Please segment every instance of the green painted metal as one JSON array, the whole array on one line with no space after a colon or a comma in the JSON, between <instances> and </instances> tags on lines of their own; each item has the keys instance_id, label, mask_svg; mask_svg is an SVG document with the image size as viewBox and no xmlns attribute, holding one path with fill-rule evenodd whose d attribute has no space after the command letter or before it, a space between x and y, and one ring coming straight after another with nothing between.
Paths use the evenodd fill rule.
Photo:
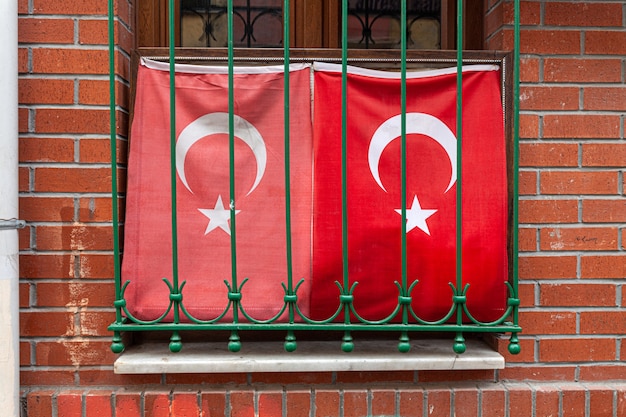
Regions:
<instances>
[{"instance_id":1,"label":"green painted metal","mask_svg":"<svg viewBox=\"0 0 626 417\"><path fill-rule=\"evenodd\" d=\"M171 176L173 269L171 280L162 278L169 291L169 303L160 317L150 321L140 320L132 315L125 299L125 292L130 282L122 282L120 262L116 145L115 50L113 0L109 0L109 28L111 140L111 164L116 298L115 302L116 320L108 327L113 333L112 351L119 353L124 350L121 332L162 331L171 332L170 351L177 352L183 348L180 331L230 331L228 349L234 352L241 350L240 332L255 330L282 331L286 333L284 347L288 353L297 349L295 332L335 331L343 333L341 347L347 353L354 349L353 332L370 331L399 333L398 351L406 352L410 349L409 333L440 332L454 334L453 350L458 354L466 350L464 333L511 333L509 351L517 354L520 350L518 335L521 329L519 325L518 270L518 238L519 112L519 0L515 0L515 27L513 121L514 140L513 149L513 191L514 203L512 209L512 277L507 284L509 295L507 309L499 319L488 323L477 320L467 308L466 297L469 285L463 286L462 267L462 181L462 76L463 54L462 48L457 48L457 212L457 264L455 281L449 283L451 304L448 313L438 320L427 321L417 315L411 305L411 294L418 281L410 283L407 274L408 259L406 237L406 169L407 165L406 132L406 109L407 43L406 35L401 38L400 54L401 68L401 206L402 226L401 230L402 270L401 282L395 282L398 289L398 304L386 318L374 321L363 319L353 306L355 282L350 282L348 252L349 246L348 233L347 134L347 99L349 92L347 77L348 53L347 31L348 1L342 0L341 34L342 94L342 235L343 280L336 283L338 290L338 303L335 313L323 320L314 320L306 316L298 307L298 291L304 280L294 283L292 267L290 160L291 133L289 128L290 0L284 0L283 10L284 46L284 124L286 228L286 283L281 284L284 294L282 307L274 317L268 320L258 320L246 311L241 289L246 283L245 279L239 284L237 273L236 221L235 217L234 76L233 1L228 1L227 13L228 23L229 149L231 253L231 279L224 281L228 294L224 310L215 318L208 320L197 319L185 307L183 292L185 282L179 283L178 270L176 200L175 134L176 130L175 79L170 75L170 170ZM463 0L458 0L457 31L457 45L463 45ZM175 74L175 31L169 30L169 51L170 74ZM175 27L175 0L168 0L169 26ZM401 2L401 32L407 34L406 14L406 2ZM284 311L288 311L288 321L278 322ZM230 312L233 317L229 322L222 319ZM165 322L165 318L171 314L173 322ZM343 322L336 321L343 312Z\"/></svg>"}]
</instances>

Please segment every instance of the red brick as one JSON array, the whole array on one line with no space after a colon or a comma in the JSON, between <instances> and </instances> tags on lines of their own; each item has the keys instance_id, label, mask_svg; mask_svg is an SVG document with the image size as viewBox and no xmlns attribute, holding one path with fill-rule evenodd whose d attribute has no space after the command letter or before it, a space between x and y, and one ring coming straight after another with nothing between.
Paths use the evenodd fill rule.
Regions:
<instances>
[{"instance_id":1,"label":"red brick","mask_svg":"<svg viewBox=\"0 0 626 417\"><path fill-rule=\"evenodd\" d=\"M82 109L68 108L63 108L55 109L41 108L36 110L35 123L37 133L61 133L65 134L72 133L99 134L108 134L110 130L109 110L103 110Z\"/></svg>"},{"instance_id":2,"label":"red brick","mask_svg":"<svg viewBox=\"0 0 626 417\"><path fill-rule=\"evenodd\" d=\"M19 74L29 73L29 52L27 48L19 48L18 53L18 70ZM20 131L24 131L22 130L20 129Z\"/></svg>"},{"instance_id":3,"label":"red brick","mask_svg":"<svg viewBox=\"0 0 626 417\"><path fill-rule=\"evenodd\" d=\"M20 283L19 286L19 307L22 308L26 308L30 306L30 286L32 286L28 283Z\"/></svg>"},{"instance_id":4,"label":"red brick","mask_svg":"<svg viewBox=\"0 0 626 417\"><path fill-rule=\"evenodd\" d=\"M27 415L31 416L44 417L52 417L52 398L54 394L54 391L36 391L30 392L27 396L27 406L28 410Z\"/></svg>"},{"instance_id":5,"label":"red brick","mask_svg":"<svg viewBox=\"0 0 626 417\"><path fill-rule=\"evenodd\" d=\"M283 412L282 403L283 395L282 391L261 391L258 396L258 416L263 417L267 417L282 416Z\"/></svg>"},{"instance_id":6,"label":"red brick","mask_svg":"<svg viewBox=\"0 0 626 417\"><path fill-rule=\"evenodd\" d=\"M601 307L611 307L616 306L616 289L614 285L602 284L568 284L562 283L560 284L542 284L540 287L540 301L542 306L561 307L570 307L585 306L590 307L594 306Z\"/></svg>"},{"instance_id":7,"label":"red brick","mask_svg":"<svg viewBox=\"0 0 626 417\"><path fill-rule=\"evenodd\" d=\"M612 55L626 55L626 32L622 31L603 31L585 30L585 54Z\"/></svg>"},{"instance_id":8,"label":"red brick","mask_svg":"<svg viewBox=\"0 0 626 417\"><path fill-rule=\"evenodd\" d=\"M20 366L28 366L32 365L31 354L31 344L28 342L20 342L19 344L20 362L19 361Z\"/></svg>"},{"instance_id":9,"label":"red brick","mask_svg":"<svg viewBox=\"0 0 626 417\"><path fill-rule=\"evenodd\" d=\"M32 48L32 58L33 72L41 74L99 74L103 75L108 74L109 66L109 56L107 50L71 49Z\"/></svg>"},{"instance_id":10,"label":"red brick","mask_svg":"<svg viewBox=\"0 0 626 417\"><path fill-rule=\"evenodd\" d=\"M111 171L107 168L42 168L35 168L35 190L39 192L88 192L92 193L97 192L106 193L111 191Z\"/></svg>"},{"instance_id":11,"label":"red brick","mask_svg":"<svg viewBox=\"0 0 626 417\"><path fill-rule=\"evenodd\" d=\"M198 404L198 392L174 392L172 396L172 401L170 413L178 417L198 417L200 412Z\"/></svg>"},{"instance_id":12,"label":"red brick","mask_svg":"<svg viewBox=\"0 0 626 417\"><path fill-rule=\"evenodd\" d=\"M556 381L569 381L574 380L577 366L552 366L543 363L533 366L529 366L527 363L520 366L508 366L499 372L501 380L514 381L547 381L551 382ZM547 415L545 414L536 414L539 415Z\"/></svg>"},{"instance_id":13,"label":"red brick","mask_svg":"<svg viewBox=\"0 0 626 417\"><path fill-rule=\"evenodd\" d=\"M533 406L532 391L528 385L515 384L505 386L508 392L509 404L509 417L524 417L531 416L533 412Z\"/></svg>"},{"instance_id":14,"label":"red brick","mask_svg":"<svg viewBox=\"0 0 626 417\"><path fill-rule=\"evenodd\" d=\"M403 389L399 391L399 415L406 417L422 417L424 412L424 391L420 389Z\"/></svg>"},{"instance_id":15,"label":"red brick","mask_svg":"<svg viewBox=\"0 0 626 417\"><path fill-rule=\"evenodd\" d=\"M262 373L255 373L251 374L251 383L257 384L278 384L282 385L293 384L305 384L309 385L320 384L331 384L333 376L331 372L298 373L265 372Z\"/></svg>"},{"instance_id":16,"label":"red brick","mask_svg":"<svg viewBox=\"0 0 626 417\"><path fill-rule=\"evenodd\" d=\"M585 87L583 95L584 99L583 106L585 110L614 111L620 111L626 108L626 87Z\"/></svg>"},{"instance_id":17,"label":"red brick","mask_svg":"<svg viewBox=\"0 0 626 417\"><path fill-rule=\"evenodd\" d=\"M545 115L543 121L543 138L563 138L567 139L574 138L620 138L620 117L616 115Z\"/></svg>"},{"instance_id":18,"label":"red brick","mask_svg":"<svg viewBox=\"0 0 626 417\"><path fill-rule=\"evenodd\" d=\"M518 235L518 248L520 252L528 251L532 252L536 251L537 247L537 229L533 228L520 228Z\"/></svg>"},{"instance_id":19,"label":"red brick","mask_svg":"<svg viewBox=\"0 0 626 417\"><path fill-rule=\"evenodd\" d=\"M40 279L42 278L47 279L74 278L74 266L75 256L67 254L39 254L35 255L31 254L24 254L20 256L20 276L23 278Z\"/></svg>"},{"instance_id":20,"label":"red brick","mask_svg":"<svg viewBox=\"0 0 626 417\"><path fill-rule=\"evenodd\" d=\"M604 194L613 195L618 193L618 173L614 171L592 171L588 172L582 171L545 171L540 173L540 190L542 194L548 194L567 195L578 194L599 195Z\"/></svg>"},{"instance_id":21,"label":"red brick","mask_svg":"<svg viewBox=\"0 0 626 417\"><path fill-rule=\"evenodd\" d=\"M561 279L576 278L577 274L577 258L574 256L524 256L519 258L519 275L521 279Z\"/></svg>"},{"instance_id":22,"label":"red brick","mask_svg":"<svg viewBox=\"0 0 626 417\"><path fill-rule=\"evenodd\" d=\"M41 370L43 369L32 370L24 369L20 371L20 384L22 387L33 386L61 386L65 385L67 386L74 385L75 381L75 372L72 370L64 370L60 371L54 370ZM41 414L33 413L36 417L45 416L48 414Z\"/></svg>"},{"instance_id":23,"label":"red brick","mask_svg":"<svg viewBox=\"0 0 626 417\"><path fill-rule=\"evenodd\" d=\"M311 401L311 395L310 391L306 390L286 390L286 412L288 416L299 417L310 417Z\"/></svg>"},{"instance_id":24,"label":"red brick","mask_svg":"<svg viewBox=\"0 0 626 417\"><path fill-rule=\"evenodd\" d=\"M560 393L557 387L551 386L540 386L535 393L536 397L536 409L535 411L537 416L543 416L558 415L559 411L559 397Z\"/></svg>"},{"instance_id":25,"label":"red brick","mask_svg":"<svg viewBox=\"0 0 626 417\"><path fill-rule=\"evenodd\" d=\"M78 93L78 103L90 105L110 105L110 95L109 80L90 80L79 80ZM117 104L128 107L128 87L117 81L115 94Z\"/></svg>"},{"instance_id":26,"label":"red brick","mask_svg":"<svg viewBox=\"0 0 626 417\"><path fill-rule=\"evenodd\" d=\"M539 69L540 63L539 59L530 57L525 57L520 59L520 82L529 83L535 83L540 81L539 74Z\"/></svg>"},{"instance_id":27,"label":"red brick","mask_svg":"<svg viewBox=\"0 0 626 417\"><path fill-rule=\"evenodd\" d=\"M548 228L540 230L540 245L542 250L548 251L552 250L556 251L569 250L617 250L618 230L614 228L586 227L588 228Z\"/></svg>"},{"instance_id":28,"label":"red brick","mask_svg":"<svg viewBox=\"0 0 626 417\"><path fill-rule=\"evenodd\" d=\"M111 159L111 152L110 141L107 137L106 139L82 139L79 143L80 162L85 163L110 163ZM118 141L116 152L116 157L118 162L122 163L127 160L125 143Z\"/></svg>"},{"instance_id":29,"label":"red brick","mask_svg":"<svg viewBox=\"0 0 626 417\"><path fill-rule=\"evenodd\" d=\"M168 391L148 391L144 393L144 402L143 409L144 415L154 417L170 417L170 405L171 407L170 392Z\"/></svg>"},{"instance_id":30,"label":"red brick","mask_svg":"<svg viewBox=\"0 0 626 417\"><path fill-rule=\"evenodd\" d=\"M581 35L580 31L572 30L547 30L539 26L532 29L525 29L520 32L520 52L524 54L581 54ZM504 37L509 39L504 42L512 44L513 35L512 31L507 31Z\"/></svg>"},{"instance_id":31,"label":"red brick","mask_svg":"<svg viewBox=\"0 0 626 417\"><path fill-rule=\"evenodd\" d=\"M345 390L343 393L343 411L344 409L343 417L361 417L367 415L367 390Z\"/></svg>"},{"instance_id":32,"label":"red brick","mask_svg":"<svg viewBox=\"0 0 626 417\"><path fill-rule=\"evenodd\" d=\"M626 145L618 144L594 143L584 143L582 146L582 162L583 166L600 167L611 167L609 166L619 167L623 167L623 161L626 160Z\"/></svg>"},{"instance_id":33,"label":"red brick","mask_svg":"<svg viewBox=\"0 0 626 417\"><path fill-rule=\"evenodd\" d=\"M534 335L545 334L576 334L576 313L564 311L550 312L536 312L526 311L520 315L519 322L524 331L524 334L530 334Z\"/></svg>"},{"instance_id":34,"label":"red brick","mask_svg":"<svg viewBox=\"0 0 626 417\"><path fill-rule=\"evenodd\" d=\"M90 279L114 278L114 259L112 255L89 254L81 253L79 260L79 269L77 278Z\"/></svg>"},{"instance_id":35,"label":"red brick","mask_svg":"<svg viewBox=\"0 0 626 417\"><path fill-rule=\"evenodd\" d=\"M617 83L621 82L621 62L617 59L594 59L546 58L544 61L544 82L573 82L578 83L587 82L610 83L610 82Z\"/></svg>"},{"instance_id":36,"label":"red brick","mask_svg":"<svg viewBox=\"0 0 626 417\"><path fill-rule=\"evenodd\" d=\"M419 382L432 383L442 383L456 381L454 382L463 381L494 381L495 379L493 370L464 370L450 371L446 370L436 371L425 371L427 370L418 372Z\"/></svg>"},{"instance_id":37,"label":"red brick","mask_svg":"<svg viewBox=\"0 0 626 417\"><path fill-rule=\"evenodd\" d=\"M51 312L49 311L43 312L32 310L30 311L24 311L20 313L20 335L25 337L66 336L70 336L75 335L74 314L67 312Z\"/></svg>"},{"instance_id":38,"label":"red brick","mask_svg":"<svg viewBox=\"0 0 626 417\"><path fill-rule=\"evenodd\" d=\"M388 383L395 382L413 382L415 378L414 371L399 371L395 372L379 371L370 371L366 372L336 372L336 383L373 383L384 382Z\"/></svg>"},{"instance_id":39,"label":"red brick","mask_svg":"<svg viewBox=\"0 0 626 417\"><path fill-rule=\"evenodd\" d=\"M134 417L141 417L142 413L141 408L141 394L138 392L117 392L115 395L115 416Z\"/></svg>"},{"instance_id":40,"label":"red brick","mask_svg":"<svg viewBox=\"0 0 626 417\"><path fill-rule=\"evenodd\" d=\"M622 361L610 365L588 364L590 365L580 367L580 381L599 381L603 382L612 380L619 381L623 380L626 373L626 364L624 363L624 359L622 356ZM622 416L622 413L617 415Z\"/></svg>"},{"instance_id":41,"label":"red brick","mask_svg":"<svg viewBox=\"0 0 626 417\"><path fill-rule=\"evenodd\" d=\"M562 401L563 417L585 417L586 399L586 390L582 387L578 385L571 386L567 385L562 385Z\"/></svg>"},{"instance_id":42,"label":"red brick","mask_svg":"<svg viewBox=\"0 0 626 417\"><path fill-rule=\"evenodd\" d=\"M626 199L621 200L583 200L582 212L583 214L583 221L590 223L601 223L626 222Z\"/></svg>"},{"instance_id":43,"label":"red brick","mask_svg":"<svg viewBox=\"0 0 626 417\"><path fill-rule=\"evenodd\" d=\"M596 362L612 361L616 360L615 344L615 340L609 339L582 339L577 338L573 339L542 339L539 343L539 360L543 362Z\"/></svg>"},{"instance_id":44,"label":"red brick","mask_svg":"<svg viewBox=\"0 0 626 417\"><path fill-rule=\"evenodd\" d=\"M57 411L59 416L68 417L82 417L82 392L78 391L70 391L68 392L62 392L57 395Z\"/></svg>"},{"instance_id":45,"label":"red brick","mask_svg":"<svg viewBox=\"0 0 626 417\"><path fill-rule=\"evenodd\" d=\"M481 417L504 417L506 412L506 405L505 392L500 386L494 385L494 387L489 387L481 388L482 400L482 404Z\"/></svg>"},{"instance_id":46,"label":"red brick","mask_svg":"<svg viewBox=\"0 0 626 417\"><path fill-rule=\"evenodd\" d=\"M454 397L454 417L479 417L478 402L478 390L474 387L469 387L467 388L455 388L453 393Z\"/></svg>"},{"instance_id":47,"label":"red brick","mask_svg":"<svg viewBox=\"0 0 626 417\"><path fill-rule=\"evenodd\" d=\"M582 3L567 1L560 2L550 2L545 4L544 25L569 26L622 26L622 5L618 3L609 3L605 2L591 1Z\"/></svg>"},{"instance_id":48,"label":"red brick","mask_svg":"<svg viewBox=\"0 0 626 417\"><path fill-rule=\"evenodd\" d=\"M25 228L21 229L18 231L19 239L19 249L22 250L27 250L32 248L30 248L31 238L31 227L27 225Z\"/></svg>"},{"instance_id":49,"label":"red brick","mask_svg":"<svg viewBox=\"0 0 626 417\"><path fill-rule=\"evenodd\" d=\"M232 391L230 395L230 399L231 417L255 417L254 402L254 393L251 391Z\"/></svg>"},{"instance_id":50,"label":"red brick","mask_svg":"<svg viewBox=\"0 0 626 417\"><path fill-rule=\"evenodd\" d=\"M520 223L574 223L578 221L578 200L559 200L552 199L548 200L519 200L519 219Z\"/></svg>"},{"instance_id":51,"label":"red brick","mask_svg":"<svg viewBox=\"0 0 626 417\"><path fill-rule=\"evenodd\" d=\"M201 394L202 410L205 414L206 417L225 417L226 403L226 397L224 392L216 391L203 391Z\"/></svg>"},{"instance_id":52,"label":"red brick","mask_svg":"<svg viewBox=\"0 0 626 417\"><path fill-rule=\"evenodd\" d=\"M340 407L340 401L339 392L335 390L326 390L323 389L315 391L315 417L338 416Z\"/></svg>"},{"instance_id":53,"label":"red brick","mask_svg":"<svg viewBox=\"0 0 626 417\"><path fill-rule=\"evenodd\" d=\"M614 255L582 256L581 259L581 278L619 279L626 276L626 256L620 256L616 254Z\"/></svg>"},{"instance_id":54,"label":"red brick","mask_svg":"<svg viewBox=\"0 0 626 417\"><path fill-rule=\"evenodd\" d=\"M79 315L80 331L80 335L85 336L110 336L110 332L107 329L109 325L115 321L115 312L111 311L112 312L81 312Z\"/></svg>"},{"instance_id":55,"label":"red brick","mask_svg":"<svg viewBox=\"0 0 626 417\"><path fill-rule=\"evenodd\" d=\"M534 171L520 171L519 176L519 191L520 195L537 195L537 173Z\"/></svg>"},{"instance_id":56,"label":"red brick","mask_svg":"<svg viewBox=\"0 0 626 417\"><path fill-rule=\"evenodd\" d=\"M600 312L581 312L580 334L597 334L620 335L626 334L626 312L620 311L604 311Z\"/></svg>"},{"instance_id":57,"label":"red brick","mask_svg":"<svg viewBox=\"0 0 626 417\"><path fill-rule=\"evenodd\" d=\"M29 222L70 222L74 220L74 202L72 198L40 197L21 197L19 203L20 203L19 212L21 218Z\"/></svg>"},{"instance_id":58,"label":"red brick","mask_svg":"<svg viewBox=\"0 0 626 417\"><path fill-rule=\"evenodd\" d=\"M73 282L55 283L43 282L36 284L37 301L38 306L53 307L87 306L96 307L109 307L113 305L114 297L114 283L93 283Z\"/></svg>"},{"instance_id":59,"label":"red brick","mask_svg":"<svg viewBox=\"0 0 626 417\"><path fill-rule=\"evenodd\" d=\"M170 385L179 384L201 384L224 385L232 383L237 384L245 384L247 380L246 374L242 373L221 373L199 374L195 373L191 374L178 373L174 374L170 374L166 375L165 383Z\"/></svg>"},{"instance_id":60,"label":"red brick","mask_svg":"<svg viewBox=\"0 0 626 417\"><path fill-rule=\"evenodd\" d=\"M32 78L21 78L18 83L19 85L18 89L19 93L18 99L21 104L72 104L74 100L74 82L70 80L46 79Z\"/></svg>"},{"instance_id":61,"label":"red brick","mask_svg":"<svg viewBox=\"0 0 626 417\"><path fill-rule=\"evenodd\" d=\"M20 17L18 24L18 41L21 43L34 43L57 44L72 44L74 41L74 22L70 19L62 19L50 18L46 19L29 17L30 18Z\"/></svg>"},{"instance_id":62,"label":"red brick","mask_svg":"<svg viewBox=\"0 0 626 417\"><path fill-rule=\"evenodd\" d=\"M68 341L57 342L38 342L36 345L36 363L40 366L78 366L101 365L111 365L115 359L115 355L110 351L110 342L99 342L83 340L77 341Z\"/></svg>"},{"instance_id":63,"label":"red brick","mask_svg":"<svg viewBox=\"0 0 626 417\"><path fill-rule=\"evenodd\" d=\"M19 140L19 157L21 162L74 162L74 140L67 138L48 138L50 137L41 138L21 137Z\"/></svg>"},{"instance_id":64,"label":"red brick","mask_svg":"<svg viewBox=\"0 0 626 417\"><path fill-rule=\"evenodd\" d=\"M534 307L534 303L535 283L530 283L520 282L518 285L518 292L521 304L519 305L522 307Z\"/></svg>"},{"instance_id":65,"label":"red brick","mask_svg":"<svg viewBox=\"0 0 626 417\"><path fill-rule=\"evenodd\" d=\"M520 143L520 157L519 164L523 167L578 167L578 145L571 143L561 143L549 142L547 143Z\"/></svg>"},{"instance_id":66,"label":"red brick","mask_svg":"<svg viewBox=\"0 0 626 417\"><path fill-rule=\"evenodd\" d=\"M97 0L83 0L77 4L70 4L63 0L34 0L33 5L33 11L37 14L57 14L80 15L107 15L107 4Z\"/></svg>"},{"instance_id":67,"label":"red brick","mask_svg":"<svg viewBox=\"0 0 626 417\"><path fill-rule=\"evenodd\" d=\"M96 44L103 45L108 45L108 20L93 20L80 20L78 32L79 34L79 44L84 45L92 45ZM114 25L114 39L115 45L119 47L129 53L134 45L134 37L129 31L127 26L120 23L120 21L116 21Z\"/></svg>"},{"instance_id":68,"label":"red brick","mask_svg":"<svg viewBox=\"0 0 626 417\"><path fill-rule=\"evenodd\" d=\"M519 123L519 138L525 138L536 139L539 135L539 117L536 115L520 114Z\"/></svg>"},{"instance_id":69,"label":"red brick","mask_svg":"<svg viewBox=\"0 0 626 417\"><path fill-rule=\"evenodd\" d=\"M18 0L18 14L27 14L28 12L28 0Z\"/></svg>"},{"instance_id":70,"label":"red brick","mask_svg":"<svg viewBox=\"0 0 626 417\"><path fill-rule=\"evenodd\" d=\"M161 376L158 374L146 374L128 375L116 374L106 367L102 369L94 369L82 368L77 372L80 385L86 387L121 386L129 387L132 386L142 386L148 384L159 384L161 381Z\"/></svg>"},{"instance_id":71,"label":"red brick","mask_svg":"<svg viewBox=\"0 0 626 417\"><path fill-rule=\"evenodd\" d=\"M39 250L108 250L112 249L112 228L104 226L90 226L82 224L78 224L74 226L38 226L36 244Z\"/></svg>"},{"instance_id":72,"label":"red brick","mask_svg":"<svg viewBox=\"0 0 626 417\"><path fill-rule=\"evenodd\" d=\"M372 389L371 394L372 414L376 416L390 415L398 415L395 408L396 398L396 392L391 389L383 389L375 388L377 389Z\"/></svg>"},{"instance_id":73,"label":"red brick","mask_svg":"<svg viewBox=\"0 0 626 417\"><path fill-rule=\"evenodd\" d=\"M94 391L87 391L85 398L85 417L112 417L112 391L96 390Z\"/></svg>"},{"instance_id":74,"label":"red brick","mask_svg":"<svg viewBox=\"0 0 626 417\"><path fill-rule=\"evenodd\" d=\"M19 132L21 133L30 132L30 110L25 108L19 108L18 110L19 126Z\"/></svg>"},{"instance_id":75,"label":"red brick","mask_svg":"<svg viewBox=\"0 0 626 417\"><path fill-rule=\"evenodd\" d=\"M450 417L451 399L451 391L447 388L443 388L431 387L427 393L427 403L428 415L431 417Z\"/></svg>"},{"instance_id":76,"label":"red brick","mask_svg":"<svg viewBox=\"0 0 626 417\"><path fill-rule=\"evenodd\" d=\"M600 385L600 386L591 385L589 388L589 409L591 410L591 414L595 417L614 417L613 408L614 392L612 388Z\"/></svg>"},{"instance_id":77,"label":"red brick","mask_svg":"<svg viewBox=\"0 0 626 417\"><path fill-rule=\"evenodd\" d=\"M521 352L517 354L512 354L508 351L509 341L508 339L499 344L497 350L504 358L507 365L517 363L535 363L535 344L534 340L521 338L519 341L519 344L521 348Z\"/></svg>"},{"instance_id":78,"label":"red brick","mask_svg":"<svg viewBox=\"0 0 626 417\"><path fill-rule=\"evenodd\" d=\"M575 87L562 87L540 86L535 85L533 86L525 86L520 89L520 108L524 110L577 110L579 107L579 88Z\"/></svg>"}]
</instances>

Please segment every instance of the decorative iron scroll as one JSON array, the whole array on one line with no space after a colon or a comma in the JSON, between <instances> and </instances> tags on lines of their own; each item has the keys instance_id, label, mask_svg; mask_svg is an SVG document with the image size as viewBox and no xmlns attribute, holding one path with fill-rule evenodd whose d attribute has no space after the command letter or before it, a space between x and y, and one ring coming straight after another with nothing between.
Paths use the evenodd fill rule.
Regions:
<instances>
[{"instance_id":1,"label":"decorative iron scroll","mask_svg":"<svg viewBox=\"0 0 626 417\"><path fill-rule=\"evenodd\" d=\"M282 8L279 2L270 0L262 1L245 0L237 2L233 7L233 14L235 18L235 27L241 30L233 35L237 46L248 47L282 47ZM202 41L205 46L226 46L226 36L227 32L226 21L227 8L226 1L220 0L181 0L181 22L182 30L185 31L185 16L193 16L202 22L201 32L198 41ZM260 41L256 35L260 32L273 35L269 43Z\"/></svg>"}]
</instances>

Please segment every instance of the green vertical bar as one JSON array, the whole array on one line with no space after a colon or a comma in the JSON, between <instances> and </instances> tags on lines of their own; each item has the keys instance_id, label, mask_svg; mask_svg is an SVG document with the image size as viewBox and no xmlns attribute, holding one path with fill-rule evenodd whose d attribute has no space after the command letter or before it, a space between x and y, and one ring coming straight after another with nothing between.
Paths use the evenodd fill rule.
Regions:
<instances>
[{"instance_id":1,"label":"green vertical bar","mask_svg":"<svg viewBox=\"0 0 626 417\"><path fill-rule=\"evenodd\" d=\"M180 321L180 293L178 271L178 246L177 233L176 168L176 115L175 72L175 5L174 0L169 0L168 11L169 52L170 112L170 172L171 194L171 202L172 210L171 214L172 232L172 283L171 298L174 302L173 317L173 322L177 325ZM169 347L172 352L179 352L182 348L181 339L177 331L174 331L170 339L170 343Z\"/></svg>"},{"instance_id":2,"label":"green vertical bar","mask_svg":"<svg viewBox=\"0 0 626 417\"><path fill-rule=\"evenodd\" d=\"M347 168L347 98L348 92L347 73L348 51L348 0L342 0L342 22L341 26L342 40L342 126L342 246L344 299L349 300L344 306L344 323L350 324L350 306L352 302L352 294L348 295L350 283L349 277L348 244L348 212L347 205L348 201L347 196L348 191ZM346 352L352 351L354 347L352 338L350 332L346 331L343 338L342 350Z\"/></svg>"},{"instance_id":3,"label":"green vertical bar","mask_svg":"<svg viewBox=\"0 0 626 417\"><path fill-rule=\"evenodd\" d=\"M233 322L238 323L240 295L240 290L238 286L236 246L236 222L235 217L236 213L235 200L235 179L234 118L234 40L233 27L234 13L233 0L228 0L227 12L228 44L228 112L229 136L229 191L230 195L229 199L230 215L231 237L231 292L234 293L230 299L233 303ZM230 351L236 352L241 349L241 342L237 331L233 330L229 339L228 347Z\"/></svg>"},{"instance_id":4,"label":"green vertical bar","mask_svg":"<svg viewBox=\"0 0 626 417\"><path fill-rule=\"evenodd\" d=\"M463 123L462 110L462 93L463 43L463 4L464 0L457 0L457 111L456 120L457 142L457 168L456 219L456 280L457 296L462 290L463 283L462 268L462 220L462 180L463 176L462 167L462 127ZM461 353L465 351L465 346L464 339L461 332L458 332L455 339L454 349L456 353ZM463 313L461 304L457 304L457 325L462 325L463 319Z\"/></svg>"},{"instance_id":5,"label":"green vertical bar","mask_svg":"<svg viewBox=\"0 0 626 417\"><path fill-rule=\"evenodd\" d=\"M514 68L515 72L513 98L513 129L514 133L513 156L513 185L512 230L513 238L512 244L513 260L512 258L513 286L516 298L518 293L518 255L519 251L518 242L518 232L519 224L518 211L519 189L519 117L520 75L520 0L515 0L514 21ZM514 308L514 324L518 325L518 308Z\"/></svg>"},{"instance_id":6,"label":"green vertical bar","mask_svg":"<svg viewBox=\"0 0 626 417\"><path fill-rule=\"evenodd\" d=\"M120 252L119 241L119 224L118 201L117 178L117 131L115 81L115 58L114 13L113 0L108 0L108 29L109 63L110 105L110 126L111 188L112 210L114 265L115 295L116 301L121 302L116 304L116 323L122 323L121 301L122 297L121 290ZM121 353L124 348L119 332L115 332L111 348L116 353Z\"/></svg>"},{"instance_id":7,"label":"green vertical bar","mask_svg":"<svg viewBox=\"0 0 626 417\"><path fill-rule=\"evenodd\" d=\"M289 17L290 11L289 6L290 0L284 0L283 12L284 30L283 40L284 48L284 140L285 162L285 193L286 215L286 248L287 272L288 290L290 294L293 290L292 243L291 213L290 158L290 50L289 46L290 42L290 36Z\"/></svg>"},{"instance_id":8,"label":"green vertical bar","mask_svg":"<svg viewBox=\"0 0 626 417\"><path fill-rule=\"evenodd\" d=\"M407 44L406 40L407 36L407 12L406 1L401 1L401 26L400 33L402 34L401 39L401 227L401 261L402 285L403 291L406 291L408 285L407 280L407 248L406 225L406 209L407 200L406 198L407 186L406 167L407 169L406 154L406 113L407 109L406 98L407 91L406 86L406 75L407 69L406 60ZM403 324L408 320L408 312L406 308L403 311Z\"/></svg>"}]
</instances>

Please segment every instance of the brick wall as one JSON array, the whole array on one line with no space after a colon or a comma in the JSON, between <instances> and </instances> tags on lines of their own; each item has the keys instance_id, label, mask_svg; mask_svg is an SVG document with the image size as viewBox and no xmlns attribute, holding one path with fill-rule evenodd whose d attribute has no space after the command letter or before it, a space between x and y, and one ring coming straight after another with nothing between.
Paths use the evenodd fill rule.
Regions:
<instances>
[{"instance_id":1,"label":"brick wall","mask_svg":"<svg viewBox=\"0 0 626 417\"><path fill-rule=\"evenodd\" d=\"M624 114L626 107L626 1L522 1L521 65L520 234L521 355L507 355L505 339L497 344L507 360L506 369L499 371L360 373L170 375L114 375L107 325L113 321L112 245L108 130L108 66L106 40L106 0L19 0L20 80L20 164L21 216L29 225L21 233L20 282L22 383L24 410L30 416L191 416L252 415L327 416L400 415L535 416L553 415L626 416L626 290L623 285L626 269L624 247L626 212L623 173L626 157ZM132 0L116 1L118 95L121 108L127 104L128 55L132 42ZM512 2L486 0L486 48L512 49ZM123 137L126 131L125 112L120 110L118 130ZM125 144L121 138L118 159L125 161Z\"/></svg>"}]
</instances>

